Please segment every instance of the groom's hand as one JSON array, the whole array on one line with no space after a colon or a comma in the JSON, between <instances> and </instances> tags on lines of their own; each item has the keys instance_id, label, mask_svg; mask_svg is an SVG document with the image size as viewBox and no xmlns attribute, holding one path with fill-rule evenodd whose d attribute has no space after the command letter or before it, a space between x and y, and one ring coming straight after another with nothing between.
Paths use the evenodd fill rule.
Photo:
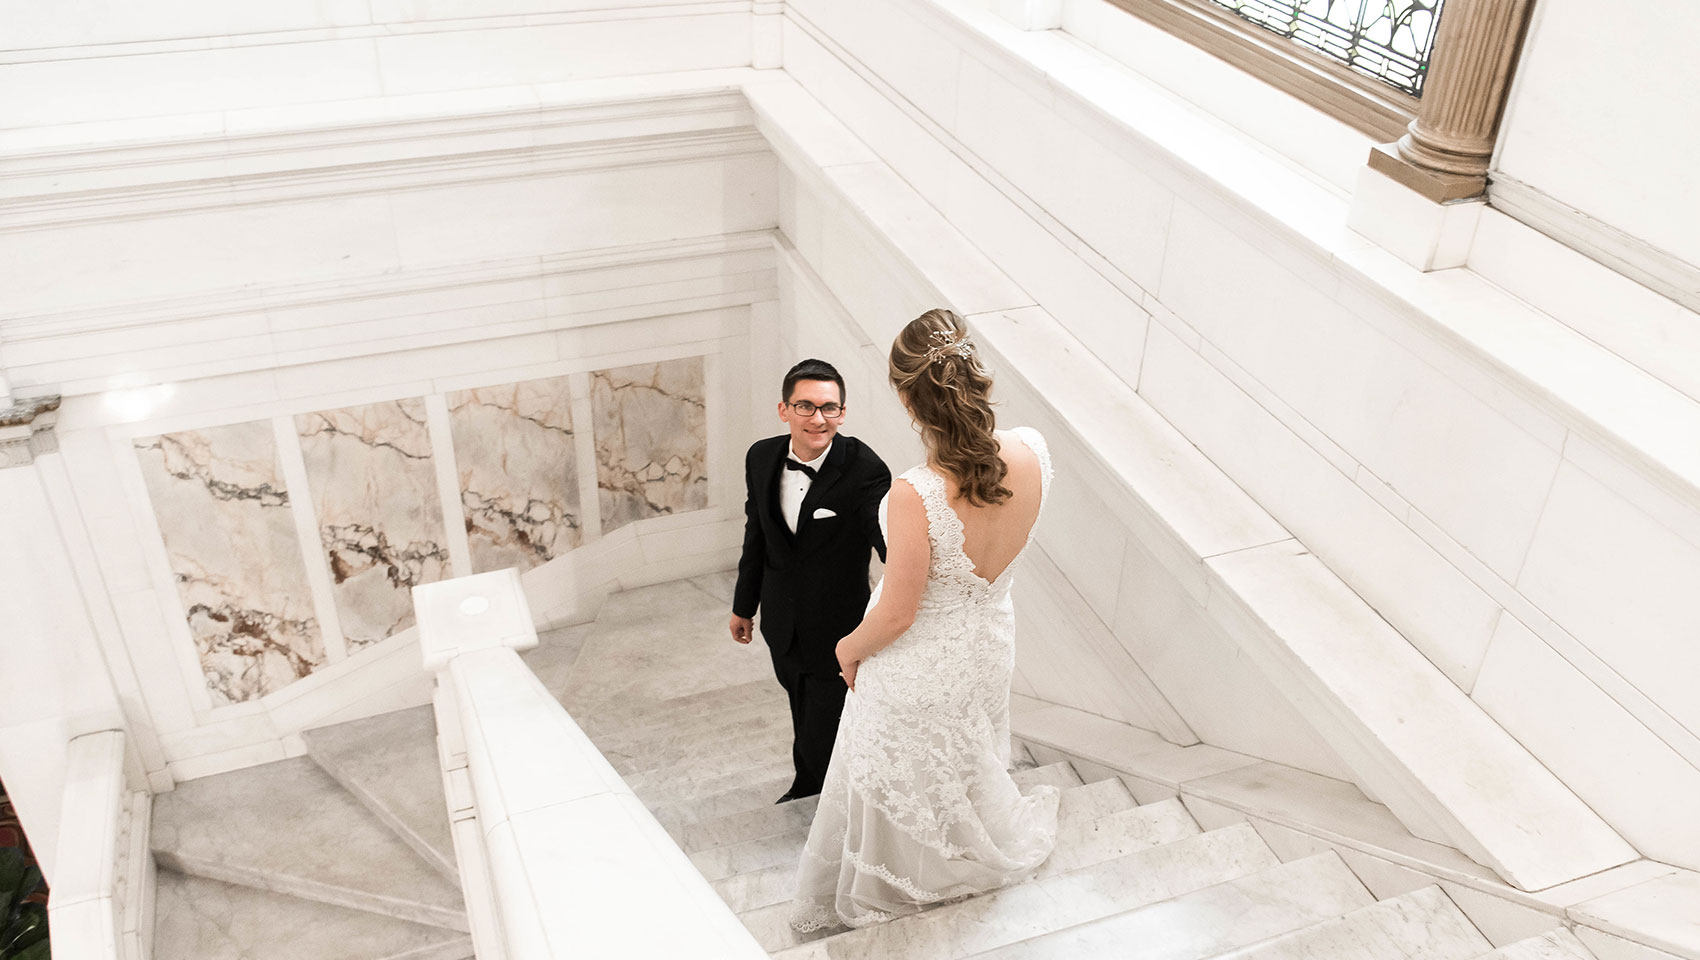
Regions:
<instances>
[{"instance_id":1,"label":"groom's hand","mask_svg":"<svg viewBox=\"0 0 1700 960\"><path fill-rule=\"evenodd\" d=\"M729 629L733 639L740 644L748 644L753 636L753 619L732 614L729 623Z\"/></svg>"}]
</instances>

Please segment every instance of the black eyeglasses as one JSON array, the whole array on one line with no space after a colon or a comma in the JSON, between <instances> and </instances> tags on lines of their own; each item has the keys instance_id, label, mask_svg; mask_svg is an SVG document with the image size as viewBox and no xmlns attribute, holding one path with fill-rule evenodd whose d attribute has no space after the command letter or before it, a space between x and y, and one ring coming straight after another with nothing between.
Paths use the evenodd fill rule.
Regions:
<instances>
[{"instance_id":1,"label":"black eyeglasses","mask_svg":"<svg viewBox=\"0 0 1700 960\"><path fill-rule=\"evenodd\" d=\"M834 420L843 416L844 406L838 403L830 403L819 405L806 401L786 402L796 413L805 418L811 417L818 411L825 419Z\"/></svg>"}]
</instances>

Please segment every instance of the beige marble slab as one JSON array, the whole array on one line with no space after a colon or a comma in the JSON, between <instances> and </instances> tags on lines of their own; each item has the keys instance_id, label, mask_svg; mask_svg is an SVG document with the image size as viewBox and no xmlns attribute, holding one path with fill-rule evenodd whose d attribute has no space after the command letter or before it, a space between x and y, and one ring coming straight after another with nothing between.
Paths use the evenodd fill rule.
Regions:
<instances>
[{"instance_id":1,"label":"beige marble slab","mask_svg":"<svg viewBox=\"0 0 1700 960\"><path fill-rule=\"evenodd\" d=\"M1595 960L1594 954L1569 930L1561 928L1546 933L1540 936L1518 941L1482 956L1479 960Z\"/></svg>"},{"instance_id":2,"label":"beige marble slab","mask_svg":"<svg viewBox=\"0 0 1700 960\"><path fill-rule=\"evenodd\" d=\"M809 797L780 804L770 804L716 818L697 821L689 825L681 832L680 845L687 853L787 832L797 829L807 830L813 819L819 797Z\"/></svg>"},{"instance_id":3,"label":"beige marble slab","mask_svg":"<svg viewBox=\"0 0 1700 960\"><path fill-rule=\"evenodd\" d=\"M775 764L789 763L792 755L790 737L775 735L763 740L757 745L730 752L722 752L702 756L684 762L632 773L623 777L629 787L642 798L658 788L664 792L674 783L698 783L734 773L746 773L767 768Z\"/></svg>"},{"instance_id":4,"label":"beige marble slab","mask_svg":"<svg viewBox=\"0 0 1700 960\"><path fill-rule=\"evenodd\" d=\"M1105 780L1063 790L1059 810L1059 827L1066 828L1070 823L1090 822L1108 814L1132 808L1136 805L1134 799L1124 785L1114 780Z\"/></svg>"},{"instance_id":5,"label":"beige marble slab","mask_svg":"<svg viewBox=\"0 0 1700 960\"><path fill-rule=\"evenodd\" d=\"M703 358L697 357L594 371L591 387L602 530L605 534L637 520L701 509L707 506L706 395Z\"/></svg>"},{"instance_id":6,"label":"beige marble slab","mask_svg":"<svg viewBox=\"0 0 1700 960\"><path fill-rule=\"evenodd\" d=\"M1136 944L1139 960L1198 960L1218 956L1234 948L1328 919L1374 902L1339 859L1331 853L1285 864L1113 916L977 955L1000 960L1054 960L1117 955ZM1375 960L1375 954L1344 953L1338 956ZM1309 958L1332 954L1301 954Z\"/></svg>"},{"instance_id":7,"label":"beige marble slab","mask_svg":"<svg viewBox=\"0 0 1700 960\"><path fill-rule=\"evenodd\" d=\"M1570 917L1576 922L1692 960L1700 960L1700 873L1683 870L1581 903L1569 908Z\"/></svg>"},{"instance_id":8,"label":"beige marble slab","mask_svg":"<svg viewBox=\"0 0 1700 960\"><path fill-rule=\"evenodd\" d=\"M782 863L760 870L747 872L716 881L712 885L715 890L735 913L744 913L793 899L796 888L797 863Z\"/></svg>"},{"instance_id":9,"label":"beige marble slab","mask_svg":"<svg viewBox=\"0 0 1700 960\"><path fill-rule=\"evenodd\" d=\"M1365 960L1470 960L1493 948L1436 886L1430 886L1363 907L1340 917L1325 920L1269 941L1222 955L1220 960L1308 960L1319 957L1361 958Z\"/></svg>"},{"instance_id":10,"label":"beige marble slab","mask_svg":"<svg viewBox=\"0 0 1700 960\"><path fill-rule=\"evenodd\" d=\"M704 735L712 731L732 731L753 721L780 718L789 720L789 707L784 697L765 697L755 702L735 705L725 709L694 716L667 717L643 724L600 729L591 737L604 751L674 742L684 737Z\"/></svg>"},{"instance_id":11,"label":"beige marble slab","mask_svg":"<svg viewBox=\"0 0 1700 960\"><path fill-rule=\"evenodd\" d=\"M794 771L787 770L784 774L719 793L695 798L682 803L657 806L653 810L656 819L672 832L683 825L745 811L767 804L772 805L789 787L794 779Z\"/></svg>"},{"instance_id":12,"label":"beige marble slab","mask_svg":"<svg viewBox=\"0 0 1700 960\"><path fill-rule=\"evenodd\" d=\"M799 861L808 831L804 829L710 849L691 854L691 860L707 880L715 881L739 874L790 863L793 869Z\"/></svg>"},{"instance_id":13,"label":"beige marble slab","mask_svg":"<svg viewBox=\"0 0 1700 960\"><path fill-rule=\"evenodd\" d=\"M765 782L796 774L790 752L776 754L758 765L740 767L717 774L687 779L676 779L666 784L647 787L641 791L633 789L647 805L655 806L688 802L699 797L711 796L754 782Z\"/></svg>"},{"instance_id":14,"label":"beige marble slab","mask_svg":"<svg viewBox=\"0 0 1700 960\"><path fill-rule=\"evenodd\" d=\"M1038 871L1042 877L1118 858L1143 849L1157 846L1202 833L1201 829L1178 800L1171 800L1111 813L1087 822L1076 821L1059 825L1058 846Z\"/></svg>"},{"instance_id":15,"label":"beige marble slab","mask_svg":"<svg viewBox=\"0 0 1700 960\"><path fill-rule=\"evenodd\" d=\"M467 960L472 957L471 938L453 931L237 885L161 870L158 875L152 956L158 960Z\"/></svg>"},{"instance_id":16,"label":"beige marble slab","mask_svg":"<svg viewBox=\"0 0 1700 960\"><path fill-rule=\"evenodd\" d=\"M568 378L559 377L451 392L447 396L449 422L474 573L515 566L523 572L580 546L583 536L571 391Z\"/></svg>"},{"instance_id":17,"label":"beige marble slab","mask_svg":"<svg viewBox=\"0 0 1700 960\"><path fill-rule=\"evenodd\" d=\"M325 662L326 654L313 603L271 424L251 421L138 439L133 443L206 682L215 704L242 702L272 693L313 672Z\"/></svg>"},{"instance_id":18,"label":"beige marble slab","mask_svg":"<svg viewBox=\"0 0 1700 960\"><path fill-rule=\"evenodd\" d=\"M413 624L412 586L441 579L448 574L448 555L424 403L416 398L298 415L295 421L342 631L350 651L381 641Z\"/></svg>"},{"instance_id":19,"label":"beige marble slab","mask_svg":"<svg viewBox=\"0 0 1700 960\"><path fill-rule=\"evenodd\" d=\"M459 882L437 746L436 726L432 706L425 705L302 732L309 757L440 873Z\"/></svg>"},{"instance_id":20,"label":"beige marble slab","mask_svg":"<svg viewBox=\"0 0 1700 960\"><path fill-rule=\"evenodd\" d=\"M1030 792L1030 788L1043 784L1047 784L1063 789L1081 784L1081 779L1067 762L1058 762L1011 772L1011 778L1025 793Z\"/></svg>"},{"instance_id":21,"label":"beige marble slab","mask_svg":"<svg viewBox=\"0 0 1700 960\"><path fill-rule=\"evenodd\" d=\"M776 957L842 960L873 957L955 958L969 956L1219 884L1277 866L1280 862L1249 826L1240 825L1199 835L1072 872L1028 882L876 926L840 933L827 939L786 949L777 931L769 935ZM776 914L789 903L763 909Z\"/></svg>"},{"instance_id":22,"label":"beige marble slab","mask_svg":"<svg viewBox=\"0 0 1700 960\"><path fill-rule=\"evenodd\" d=\"M301 757L178 784L174 791L155 797L150 843L159 864L186 873L463 931L468 925L458 885L437 872L309 758Z\"/></svg>"}]
</instances>

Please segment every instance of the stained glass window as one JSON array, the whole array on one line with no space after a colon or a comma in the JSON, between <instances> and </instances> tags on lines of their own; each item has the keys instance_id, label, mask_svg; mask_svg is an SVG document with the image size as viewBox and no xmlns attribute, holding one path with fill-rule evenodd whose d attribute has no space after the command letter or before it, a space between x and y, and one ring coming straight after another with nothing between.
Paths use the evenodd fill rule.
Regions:
<instances>
[{"instance_id":1,"label":"stained glass window","mask_svg":"<svg viewBox=\"0 0 1700 960\"><path fill-rule=\"evenodd\" d=\"M1414 96L1420 97L1444 0L1242 0L1208 0L1250 22L1322 52L1361 72Z\"/></svg>"}]
</instances>

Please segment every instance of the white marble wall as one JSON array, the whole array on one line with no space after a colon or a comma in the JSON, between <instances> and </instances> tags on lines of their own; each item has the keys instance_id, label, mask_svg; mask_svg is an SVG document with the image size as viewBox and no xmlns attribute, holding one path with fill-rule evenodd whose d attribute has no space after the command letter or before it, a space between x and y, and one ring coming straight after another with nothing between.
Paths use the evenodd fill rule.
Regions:
<instances>
[{"instance_id":1,"label":"white marble wall","mask_svg":"<svg viewBox=\"0 0 1700 960\"><path fill-rule=\"evenodd\" d=\"M567 377L553 378L452 392L447 399L461 499L473 570L476 574L514 566L522 572L566 553L584 541L584 519L579 503L578 448L574 431L572 386Z\"/></svg>"},{"instance_id":2,"label":"white marble wall","mask_svg":"<svg viewBox=\"0 0 1700 960\"><path fill-rule=\"evenodd\" d=\"M303 414L295 418L325 561L329 568L341 631L350 652L393 636L414 623L411 587L445 578L449 560L423 400L411 399Z\"/></svg>"},{"instance_id":3,"label":"white marble wall","mask_svg":"<svg viewBox=\"0 0 1700 960\"><path fill-rule=\"evenodd\" d=\"M841 184L865 188L880 176L869 149L1032 299L1064 325L1483 708L1650 856L1700 866L1700 846L1667 799L1699 804L1700 722L1675 678L1695 675L1690 640L1700 609L1683 583L1700 582L1700 469L1686 425L1700 424L1700 407L1465 269L1420 277L1344 229L1345 198L1271 159L1256 146L1134 72L1019 33L969 2L837 4L796 0L786 26L786 71L863 142L813 158L821 182L786 185L785 229L804 259L858 317L889 314L909 280L869 287L858 276L885 255L857 249L866 210L839 221L830 197ZM1206 652L1160 641L1140 656L1181 711L1207 741L1239 736L1241 750L1287 749L1286 761L1318 770L1329 763L1279 720L1260 727L1256 700L1185 682L1212 669ZM1139 605L1129 586L1089 574L1077 585L1089 603ZM957 281L936 293L969 312L998 281ZM1538 695L1544 676L1590 694L1568 708ZM921 217L874 225L923 249ZM1596 302L1578 274L1556 282L1575 303ZM1604 740L1570 731L1578 721L1613 734Z\"/></svg>"},{"instance_id":4,"label":"white marble wall","mask_svg":"<svg viewBox=\"0 0 1700 960\"><path fill-rule=\"evenodd\" d=\"M609 532L636 520L697 510L708 504L705 374L701 357L594 371L591 380L598 486L603 532Z\"/></svg>"},{"instance_id":5,"label":"white marble wall","mask_svg":"<svg viewBox=\"0 0 1700 960\"><path fill-rule=\"evenodd\" d=\"M8 126L36 126L335 101L385 93L405 94L746 65L751 63L751 13L704 0L585 2L581 0L505 0L484 4L431 0L367 3L288 0L253 11L194 0L142 14L121 10L98 16L49 16L25 3L9 2L0 12L8 25L0 82L12 106Z\"/></svg>"},{"instance_id":6,"label":"white marble wall","mask_svg":"<svg viewBox=\"0 0 1700 960\"><path fill-rule=\"evenodd\" d=\"M323 665L326 655L307 580L271 423L246 422L164 434L136 440L135 449L209 691L217 703L236 703L275 692Z\"/></svg>"}]
</instances>

